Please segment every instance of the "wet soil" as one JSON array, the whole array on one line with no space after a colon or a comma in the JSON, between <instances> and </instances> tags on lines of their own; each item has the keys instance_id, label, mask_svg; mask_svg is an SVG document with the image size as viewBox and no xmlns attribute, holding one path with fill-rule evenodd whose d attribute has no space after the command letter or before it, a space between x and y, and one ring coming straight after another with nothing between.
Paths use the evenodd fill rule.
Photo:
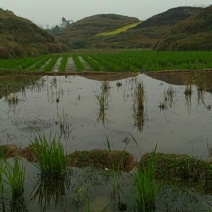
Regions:
<instances>
[{"instance_id":1,"label":"wet soil","mask_svg":"<svg viewBox=\"0 0 212 212\"><path fill-rule=\"evenodd\" d=\"M125 151L113 151L98 149L87 151L76 151L68 155L67 156L67 163L68 167L76 167L78 168L91 167L109 170L118 170L126 172L130 172L137 166L141 168L144 171L148 169L149 165L154 166L156 179L168 183L188 187L192 187L198 190L204 191L205 193L212 194L211 179L212 168L212 164L195 158L188 155L167 154L161 153L148 153L144 155L139 162L136 162L133 156L129 153ZM5 145L0 147L7 159L8 158L15 157L19 156L24 158L31 162L37 162L37 158L33 152L33 146L30 146L23 149L18 147L14 145Z\"/></svg>"}]
</instances>

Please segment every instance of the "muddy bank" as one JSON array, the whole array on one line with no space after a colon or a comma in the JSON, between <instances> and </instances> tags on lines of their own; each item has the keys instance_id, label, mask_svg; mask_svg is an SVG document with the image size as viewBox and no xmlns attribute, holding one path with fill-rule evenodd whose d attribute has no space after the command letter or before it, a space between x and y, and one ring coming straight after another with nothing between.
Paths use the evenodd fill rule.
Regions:
<instances>
[{"instance_id":1,"label":"muddy bank","mask_svg":"<svg viewBox=\"0 0 212 212\"><path fill-rule=\"evenodd\" d=\"M212 182L211 184L212 176L212 164L195 158L188 155L165 154L161 153L148 153L143 156L138 164L144 171L148 168L148 163L154 165L155 171L155 176L157 180L176 185L186 187L193 188L197 190L204 191L205 193L212 194Z\"/></svg>"},{"instance_id":2,"label":"muddy bank","mask_svg":"<svg viewBox=\"0 0 212 212\"><path fill-rule=\"evenodd\" d=\"M79 168L92 166L91 167L106 169L109 169L114 170L112 169L128 172L132 170L135 166L135 160L133 156L129 153L125 151L111 151L99 149L94 149L96 150L84 151L75 151L75 152L68 155L67 156L67 165L70 167L77 167ZM31 162L37 162L37 159L33 151L33 146L30 146L23 149L18 147L14 145L5 145L0 148L2 153L7 158L15 157L17 156L22 157L26 159Z\"/></svg>"},{"instance_id":3,"label":"muddy bank","mask_svg":"<svg viewBox=\"0 0 212 212\"><path fill-rule=\"evenodd\" d=\"M67 166L70 167L79 167L77 168L90 167L112 170L120 170L126 172L130 172L137 166L141 168L144 172L147 169L149 164L153 165L155 170L155 179L173 185L180 186L188 188L193 188L200 191L210 194L212 194L212 186L211 182L212 164L195 158L188 155L167 154L159 153L148 153L142 156L141 160L138 162L136 162L133 156L129 153L125 151L111 151L99 149L96 149L88 151L76 151L68 155L67 156ZM36 162L37 158L33 152L33 146L30 146L23 149L13 145L0 146L1 154L8 158L19 156L24 158L31 162Z\"/></svg>"}]
</instances>

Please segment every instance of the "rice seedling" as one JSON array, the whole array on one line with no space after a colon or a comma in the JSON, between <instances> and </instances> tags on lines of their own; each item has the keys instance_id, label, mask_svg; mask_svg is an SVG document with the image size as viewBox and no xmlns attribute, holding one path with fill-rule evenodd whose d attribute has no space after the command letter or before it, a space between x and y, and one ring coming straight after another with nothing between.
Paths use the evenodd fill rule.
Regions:
<instances>
[{"instance_id":1,"label":"rice seedling","mask_svg":"<svg viewBox=\"0 0 212 212\"><path fill-rule=\"evenodd\" d=\"M3 178L4 168L4 162L2 158L4 156L1 156L0 159L0 193L2 196L4 188L3 187L3 179L2 176Z\"/></svg>"},{"instance_id":2,"label":"rice seedling","mask_svg":"<svg viewBox=\"0 0 212 212\"><path fill-rule=\"evenodd\" d=\"M108 103L108 101L106 97L105 92L102 91L99 95L97 94L95 94L95 98L97 99L97 104L99 105L100 109L100 111L104 112L106 108L106 106Z\"/></svg>"},{"instance_id":3,"label":"rice seedling","mask_svg":"<svg viewBox=\"0 0 212 212\"><path fill-rule=\"evenodd\" d=\"M32 150L36 157L38 162L36 166L40 169L41 175L42 176L52 176L56 175L59 176L63 176L66 172L66 154L62 145L59 140L57 141L55 137L54 137L49 143L45 135L41 136L40 134L39 136L35 138L33 142L31 143L32 147Z\"/></svg>"},{"instance_id":4,"label":"rice seedling","mask_svg":"<svg viewBox=\"0 0 212 212\"><path fill-rule=\"evenodd\" d=\"M51 58L50 62L43 67L43 71L46 72L47 72L51 71L54 66L59 58L61 56L53 56L55 57Z\"/></svg>"},{"instance_id":5,"label":"rice seedling","mask_svg":"<svg viewBox=\"0 0 212 212\"><path fill-rule=\"evenodd\" d=\"M65 72L66 68L66 67L68 60L69 55L67 54L65 54L62 58L59 69L60 72Z\"/></svg>"},{"instance_id":6,"label":"rice seedling","mask_svg":"<svg viewBox=\"0 0 212 212\"><path fill-rule=\"evenodd\" d=\"M5 169L4 173L6 177L6 181L10 188L11 192L12 199L22 195L24 191L25 174L26 168L26 164L25 166L20 164L20 161L16 156L13 160L14 164L13 166L7 161L5 159Z\"/></svg>"},{"instance_id":7,"label":"rice seedling","mask_svg":"<svg viewBox=\"0 0 212 212\"><path fill-rule=\"evenodd\" d=\"M160 101L160 105L159 106L161 110L167 110L169 106L171 109L174 104L174 97L176 96L176 92L170 85L167 90L164 90L164 99L162 103Z\"/></svg>"},{"instance_id":8,"label":"rice seedling","mask_svg":"<svg viewBox=\"0 0 212 212\"><path fill-rule=\"evenodd\" d=\"M92 71L101 71L102 69L101 65L96 61L92 59L92 58L87 55L83 54L84 55L81 55L84 61L85 61L89 64L91 72Z\"/></svg>"},{"instance_id":9,"label":"rice seedling","mask_svg":"<svg viewBox=\"0 0 212 212\"><path fill-rule=\"evenodd\" d=\"M39 59L39 60L27 69L30 71L38 71L43 65L44 64L52 57L49 55L47 56L42 56L38 57Z\"/></svg>"},{"instance_id":10,"label":"rice seedling","mask_svg":"<svg viewBox=\"0 0 212 212\"><path fill-rule=\"evenodd\" d=\"M136 211L150 211L154 210L155 206L155 201L158 194L160 190L160 185L156 183L155 178L155 173L156 169L154 152L150 161L149 161L147 166L145 167L141 165L141 167L137 166L136 171L133 175L134 193L134 197L136 201L136 208L135 206Z\"/></svg>"},{"instance_id":11,"label":"rice seedling","mask_svg":"<svg viewBox=\"0 0 212 212\"><path fill-rule=\"evenodd\" d=\"M80 60L76 54L72 55L73 60L78 71L83 71L84 70L84 66L82 62Z\"/></svg>"}]
</instances>

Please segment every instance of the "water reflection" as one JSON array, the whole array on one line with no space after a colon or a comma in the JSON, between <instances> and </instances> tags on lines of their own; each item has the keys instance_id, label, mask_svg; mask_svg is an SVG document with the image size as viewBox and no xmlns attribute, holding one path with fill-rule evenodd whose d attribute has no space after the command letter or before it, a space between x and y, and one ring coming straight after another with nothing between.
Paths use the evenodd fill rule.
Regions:
<instances>
[{"instance_id":1,"label":"water reflection","mask_svg":"<svg viewBox=\"0 0 212 212\"><path fill-rule=\"evenodd\" d=\"M133 111L134 125L137 126L138 131L142 132L143 130L144 125L146 120L147 120L147 111L146 113L144 103L147 99L146 96L144 89L144 87L143 82L136 82L135 84L133 96L133 103L134 101L133 107Z\"/></svg>"},{"instance_id":2,"label":"water reflection","mask_svg":"<svg viewBox=\"0 0 212 212\"><path fill-rule=\"evenodd\" d=\"M108 81L102 81L101 84L101 91L98 95L98 93L95 93L95 97L99 106L99 113L97 114L96 123L94 124L98 124L100 121L104 127L107 123L108 125L109 119L108 120L109 115L106 112L107 108L108 110L110 99L110 85Z\"/></svg>"},{"instance_id":3,"label":"water reflection","mask_svg":"<svg viewBox=\"0 0 212 212\"><path fill-rule=\"evenodd\" d=\"M43 177L39 178L37 185L34 188L30 196L31 196L31 201L35 202L39 202L38 203L42 211L51 210L49 209L53 207L56 208L60 203L64 201L64 199L66 196L70 186L70 176L68 175L63 175L65 176L55 177Z\"/></svg>"}]
</instances>

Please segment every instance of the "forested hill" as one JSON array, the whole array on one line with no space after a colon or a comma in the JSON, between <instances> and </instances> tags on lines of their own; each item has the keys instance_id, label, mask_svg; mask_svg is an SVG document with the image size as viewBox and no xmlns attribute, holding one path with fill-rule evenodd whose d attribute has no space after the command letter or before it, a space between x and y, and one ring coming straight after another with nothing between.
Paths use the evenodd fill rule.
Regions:
<instances>
[{"instance_id":1,"label":"forested hill","mask_svg":"<svg viewBox=\"0 0 212 212\"><path fill-rule=\"evenodd\" d=\"M46 54L55 52L59 52L66 51L67 47L60 43L55 41L55 38L47 33L46 30L42 29L27 19L16 16L13 12L6 10L6 11L0 8L0 58L22 57L25 56L36 56L42 54Z\"/></svg>"}]
</instances>

